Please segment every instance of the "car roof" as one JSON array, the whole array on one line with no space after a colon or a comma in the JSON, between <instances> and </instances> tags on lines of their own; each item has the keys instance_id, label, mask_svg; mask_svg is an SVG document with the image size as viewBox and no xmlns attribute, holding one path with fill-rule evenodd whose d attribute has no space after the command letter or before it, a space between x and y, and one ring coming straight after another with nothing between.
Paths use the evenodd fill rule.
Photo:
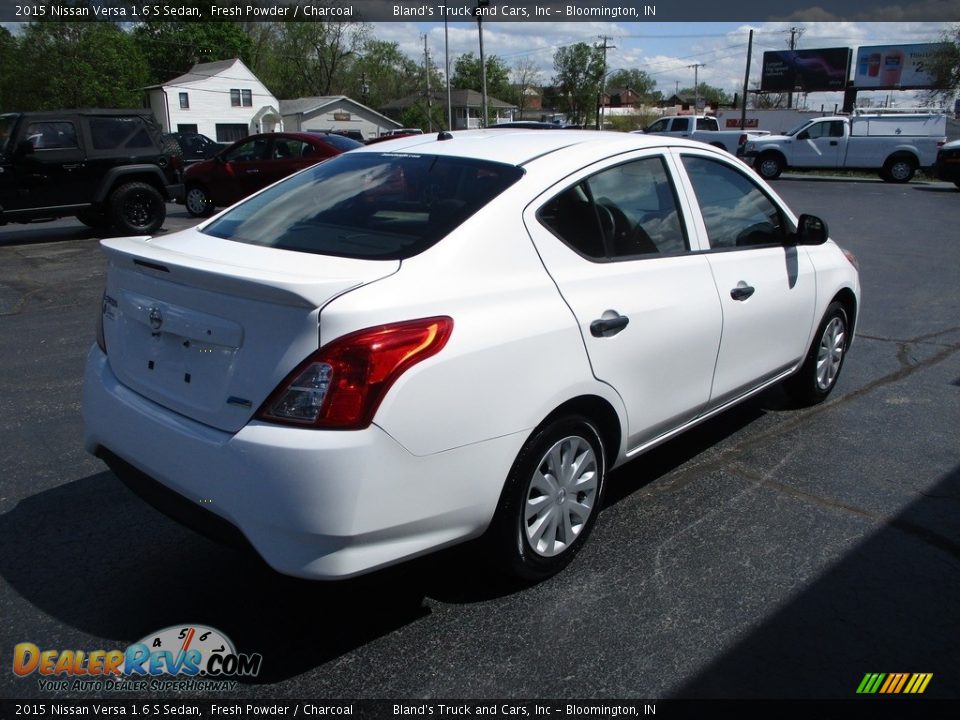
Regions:
<instances>
[{"instance_id":1,"label":"car roof","mask_svg":"<svg viewBox=\"0 0 960 720\"><path fill-rule=\"evenodd\" d=\"M660 136L640 135L610 131L572 130L543 131L534 129L517 128L513 129L460 131L408 136L358 149L352 152L395 153L411 153L480 159L519 166L566 148L596 148L597 158L632 150L681 145L702 148L703 144L681 139Z\"/></svg>"}]
</instances>

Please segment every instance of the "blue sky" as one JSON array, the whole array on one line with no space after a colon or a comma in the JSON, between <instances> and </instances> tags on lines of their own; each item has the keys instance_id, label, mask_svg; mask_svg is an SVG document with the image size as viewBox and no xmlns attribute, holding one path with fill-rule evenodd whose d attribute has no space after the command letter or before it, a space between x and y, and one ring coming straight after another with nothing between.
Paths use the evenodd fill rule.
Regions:
<instances>
[{"instance_id":1,"label":"blue sky","mask_svg":"<svg viewBox=\"0 0 960 720\"><path fill-rule=\"evenodd\" d=\"M605 34L616 48L608 52L609 68L639 68L651 74L658 83L658 89L669 95L678 87L692 87L694 70L688 66L700 62L699 79L733 93L742 89L749 28L755 31L751 78L759 81L762 55L765 50L780 50L789 48L790 28L799 28L797 48L852 47L888 44L938 42L948 27L942 23L787 22L747 23L714 22L645 23L496 23L484 23L485 53L499 55L509 67L524 57L534 60L540 68L546 83L552 78L552 54L558 46L580 42L596 43ZM422 34L426 32L434 63L442 67L444 54L444 23L382 23L377 26L377 38L399 42L409 56L422 58L423 48ZM478 52L478 35L475 23L449 23L451 58L463 52ZM842 103L842 93L811 93L807 101L811 108ZM914 105L913 93L893 93L894 102ZM886 98L887 92L861 93L861 97L879 100Z\"/></svg>"}]
</instances>

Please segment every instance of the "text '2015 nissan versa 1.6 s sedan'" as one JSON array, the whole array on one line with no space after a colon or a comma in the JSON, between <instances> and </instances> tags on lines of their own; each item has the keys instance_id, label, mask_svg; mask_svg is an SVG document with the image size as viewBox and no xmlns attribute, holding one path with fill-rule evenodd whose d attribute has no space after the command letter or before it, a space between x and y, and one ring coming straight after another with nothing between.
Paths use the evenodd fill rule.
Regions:
<instances>
[{"instance_id":1,"label":"text '2015 nissan versa 1.6 s sedan'","mask_svg":"<svg viewBox=\"0 0 960 720\"><path fill-rule=\"evenodd\" d=\"M97 341L89 353L83 396L86 446L131 485L187 523L237 530L279 572L310 578L346 578L481 535L502 567L528 580L546 577L568 564L597 522L609 470L773 383L783 381L799 405L822 401L834 388L852 338L860 301L856 259L829 240L823 220L793 213L752 171L728 153L680 139L578 131L483 130L416 136L355 150L293 175L192 229L156 238L138 237L102 240L109 266Z\"/></svg>"}]
</instances>

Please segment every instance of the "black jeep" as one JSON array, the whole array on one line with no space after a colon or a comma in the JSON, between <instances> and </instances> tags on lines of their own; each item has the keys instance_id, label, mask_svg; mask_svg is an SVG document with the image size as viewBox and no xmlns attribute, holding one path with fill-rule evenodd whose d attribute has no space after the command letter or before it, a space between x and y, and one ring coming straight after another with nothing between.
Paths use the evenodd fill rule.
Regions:
<instances>
[{"instance_id":1,"label":"black jeep","mask_svg":"<svg viewBox=\"0 0 960 720\"><path fill-rule=\"evenodd\" d=\"M100 229L112 228L124 234L152 234L162 226L166 215L165 202L183 199L182 160L175 145L163 141L160 129L147 110L66 110L0 114L0 225L10 222L29 222L74 216L88 226Z\"/></svg>"}]
</instances>

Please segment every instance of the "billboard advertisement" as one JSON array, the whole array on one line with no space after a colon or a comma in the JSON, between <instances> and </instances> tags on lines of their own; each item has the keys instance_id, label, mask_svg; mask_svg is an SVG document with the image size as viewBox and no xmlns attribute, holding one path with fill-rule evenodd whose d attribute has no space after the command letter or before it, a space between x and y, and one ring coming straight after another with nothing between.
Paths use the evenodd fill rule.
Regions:
<instances>
[{"instance_id":1,"label":"billboard advertisement","mask_svg":"<svg viewBox=\"0 0 960 720\"><path fill-rule=\"evenodd\" d=\"M945 46L941 43L922 44L867 46L858 48L853 85L858 89L922 89L934 87L935 78L931 72L932 58Z\"/></svg>"},{"instance_id":2,"label":"billboard advertisement","mask_svg":"<svg viewBox=\"0 0 960 720\"><path fill-rule=\"evenodd\" d=\"M847 48L816 49L773 51L764 52L761 82L761 90L765 92L814 91L845 90L851 57L851 49Z\"/></svg>"}]
</instances>

